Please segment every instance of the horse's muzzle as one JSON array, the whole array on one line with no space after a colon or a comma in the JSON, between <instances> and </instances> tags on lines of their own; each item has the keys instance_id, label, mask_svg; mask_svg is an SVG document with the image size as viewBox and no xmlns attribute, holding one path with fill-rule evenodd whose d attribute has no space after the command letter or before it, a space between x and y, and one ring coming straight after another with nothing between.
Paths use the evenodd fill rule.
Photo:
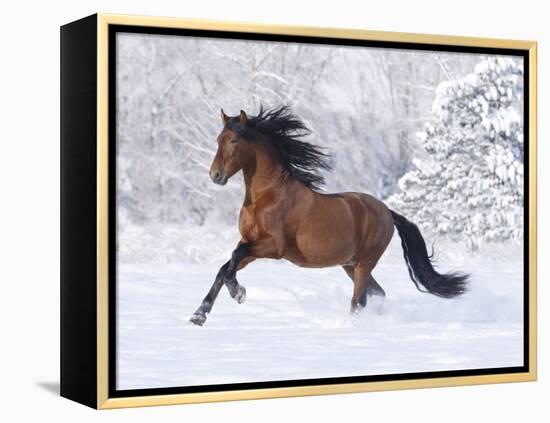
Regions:
<instances>
[{"instance_id":1,"label":"horse's muzzle","mask_svg":"<svg viewBox=\"0 0 550 423\"><path fill-rule=\"evenodd\" d=\"M210 172L210 175L213 182L219 185L225 185L229 179L226 173L222 171L219 170L215 172Z\"/></svg>"}]
</instances>

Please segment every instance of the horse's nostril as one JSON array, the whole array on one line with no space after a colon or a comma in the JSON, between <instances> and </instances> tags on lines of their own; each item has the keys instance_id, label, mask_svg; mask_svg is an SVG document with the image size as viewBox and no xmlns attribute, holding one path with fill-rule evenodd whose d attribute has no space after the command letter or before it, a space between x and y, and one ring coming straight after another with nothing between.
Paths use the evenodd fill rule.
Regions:
<instances>
[{"instance_id":1,"label":"horse's nostril","mask_svg":"<svg viewBox=\"0 0 550 423\"><path fill-rule=\"evenodd\" d=\"M227 175L222 169L216 171L212 170L210 173L211 178L213 182L220 185L224 185L227 181Z\"/></svg>"}]
</instances>

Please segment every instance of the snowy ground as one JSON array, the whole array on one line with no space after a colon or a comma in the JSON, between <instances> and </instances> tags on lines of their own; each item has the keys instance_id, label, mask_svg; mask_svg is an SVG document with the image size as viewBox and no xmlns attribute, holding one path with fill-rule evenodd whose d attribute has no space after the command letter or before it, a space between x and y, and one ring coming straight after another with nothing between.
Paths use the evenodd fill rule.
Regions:
<instances>
[{"instance_id":1,"label":"snowy ground","mask_svg":"<svg viewBox=\"0 0 550 423\"><path fill-rule=\"evenodd\" d=\"M352 284L342 269L302 269L285 262L257 261L238 274L239 282L247 288L246 302L240 305L233 301L224 287L204 327L193 326L188 320L209 288L219 266L195 264L118 264L117 320L118 332L117 389L127 389L365 375L495 367L519 366L523 364L523 330L522 265L520 260L450 263L442 261L442 271L457 268L473 273L470 292L458 299L446 300L416 291L408 276L405 264L397 249L393 248L375 270L374 275L387 292L387 298L383 306L373 304L359 316L348 315Z\"/></svg>"}]
</instances>

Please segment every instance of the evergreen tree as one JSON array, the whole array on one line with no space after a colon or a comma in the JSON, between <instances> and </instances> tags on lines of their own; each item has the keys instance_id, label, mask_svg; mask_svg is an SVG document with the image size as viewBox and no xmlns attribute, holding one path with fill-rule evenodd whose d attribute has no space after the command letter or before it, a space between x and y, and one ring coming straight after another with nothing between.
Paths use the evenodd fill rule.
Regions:
<instances>
[{"instance_id":1,"label":"evergreen tree","mask_svg":"<svg viewBox=\"0 0 550 423\"><path fill-rule=\"evenodd\" d=\"M465 239L474 250L482 242L498 242L511 239L519 239L523 233L523 67L521 61L502 57L486 59L477 65L474 72L461 79L445 82L439 85L433 105L434 120L418 136L424 155L413 160L413 168L399 180L400 192L392 196L388 201L394 209L407 216L424 230L457 241Z\"/></svg>"}]
</instances>

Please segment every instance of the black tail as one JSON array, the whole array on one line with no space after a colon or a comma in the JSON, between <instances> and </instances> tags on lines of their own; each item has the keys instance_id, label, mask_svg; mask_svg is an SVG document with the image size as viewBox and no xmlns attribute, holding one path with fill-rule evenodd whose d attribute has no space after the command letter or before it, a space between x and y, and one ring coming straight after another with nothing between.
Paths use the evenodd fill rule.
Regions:
<instances>
[{"instance_id":1,"label":"black tail","mask_svg":"<svg viewBox=\"0 0 550 423\"><path fill-rule=\"evenodd\" d=\"M466 290L469 275L457 272L444 274L438 273L434 268L428 255L425 242L417 226L398 213L391 211L396 228L402 241L402 247L404 251L404 256L410 276L419 291L424 292L428 292L444 298L451 298L463 294ZM420 285L427 289L423 290Z\"/></svg>"}]
</instances>

